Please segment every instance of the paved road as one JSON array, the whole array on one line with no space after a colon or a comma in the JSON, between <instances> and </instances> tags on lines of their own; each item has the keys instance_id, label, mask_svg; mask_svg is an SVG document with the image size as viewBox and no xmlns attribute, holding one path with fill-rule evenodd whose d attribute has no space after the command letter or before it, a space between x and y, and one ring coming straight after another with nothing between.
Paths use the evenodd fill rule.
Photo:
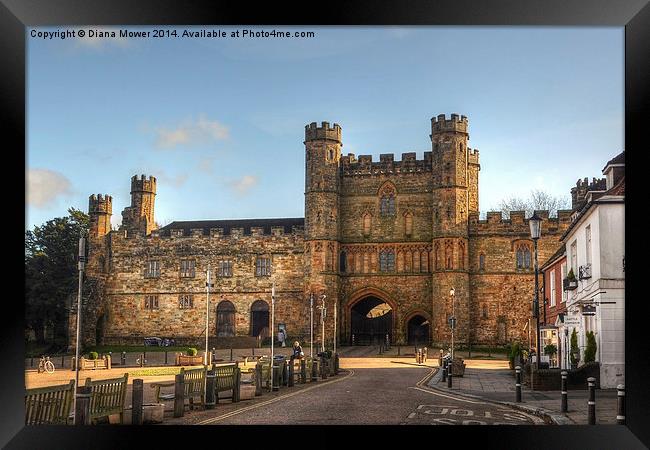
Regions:
<instances>
[{"instance_id":1,"label":"paved road","mask_svg":"<svg viewBox=\"0 0 650 450\"><path fill-rule=\"evenodd\" d=\"M281 396L243 408L227 412L205 411L192 422L199 424L328 424L338 425L347 424L475 424L500 424L517 425L544 424L539 418L495 404L458 399L425 387L423 382L431 373L431 368L402 363L394 363L388 367L351 367L337 376L297 391L285 389Z\"/></svg>"}]
</instances>

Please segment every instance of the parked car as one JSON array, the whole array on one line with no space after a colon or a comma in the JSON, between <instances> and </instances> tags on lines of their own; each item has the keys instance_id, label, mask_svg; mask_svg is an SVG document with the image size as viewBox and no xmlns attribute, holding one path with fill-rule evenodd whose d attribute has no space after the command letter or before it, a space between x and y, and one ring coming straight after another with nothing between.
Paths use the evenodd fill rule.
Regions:
<instances>
[{"instance_id":1,"label":"parked car","mask_svg":"<svg viewBox=\"0 0 650 450\"><path fill-rule=\"evenodd\" d=\"M147 337L145 338L144 339L144 345L147 346L161 346L163 345L163 341L161 338L157 337Z\"/></svg>"},{"instance_id":2,"label":"parked car","mask_svg":"<svg viewBox=\"0 0 650 450\"><path fill-rule=\"evenodd\" d=\"M162 341L162 346L168 347L169 346L174 346L175 344L175 343L174 339L170 338L164 338Z\"/></svg>"}]
</instances>

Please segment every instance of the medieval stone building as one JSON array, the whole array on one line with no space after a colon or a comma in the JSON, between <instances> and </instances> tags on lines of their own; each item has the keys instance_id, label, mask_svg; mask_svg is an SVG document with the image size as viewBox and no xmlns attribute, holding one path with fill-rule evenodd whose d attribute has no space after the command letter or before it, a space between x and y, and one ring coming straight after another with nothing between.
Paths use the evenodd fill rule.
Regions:
<instances>
[{"instance_id":1,"label":"medieval stone building","mask_svg":"<svg viewBox=\"0 0 650 450\"><path fill-rule=\"evenodd\" d=\"M325 304L325 341L333 338L335 309L338 344L370 342L380 337L395 343L420 342L438 345L450 342L449 316L456 314L455 342L478 344L504 344L513 340L528 342L534 285L534 249L524 212L512 211L507 220L498 212L488 212L486 220L479 220L479 151L469 148L468 118L453 113L450 118L440 115L431 119L431 148L420 161L414 153L403 153L398 161L393 154L381 154L379 162L366 155L342 154L342 128L338 125L310 123L305 129L305 218L192 221L177 221L156 230L154 215L156 178L135 175L131 180L131 206L124 209L121 229L111 231L111 196L91 195L88 278L100 287L84 309L84 340L88 343L141 343L144 336L174 337L177 342L203 342L206 319L206 271L210 266L209 335L212 343L233 336L258 336L269 332L272 282L276 289L275 324L284 323L289 336L305 339L310 336L310 295L314 295L315 340L320 340L320 305ZM571 211L560 211L555 219L542 210L542 236L539 242L539 262L546 261L560 246L559 238L570 223Z\"/></svg>"}]
</instances>

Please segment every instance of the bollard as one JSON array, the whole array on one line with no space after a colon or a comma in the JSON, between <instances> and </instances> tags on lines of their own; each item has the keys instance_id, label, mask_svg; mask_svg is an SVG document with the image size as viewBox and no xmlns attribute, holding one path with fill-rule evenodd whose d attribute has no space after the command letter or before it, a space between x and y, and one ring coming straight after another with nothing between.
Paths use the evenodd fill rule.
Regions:
<instances>
[{"instance_id":1,"label":"bollard","mask_svg":"<svg viewBox=\"0 0 650 450\"><path fill-rule=\"evenodd\" d=\"M326 361L324 357L320 357L320 363L319 361L321 375L321 379L323 380L327 378L327 372L325 364L326 364Z\"/></svg>"},{"instance_id":2,"label":"bollard","mask_svg":"<svg viewBox=\"0 0 650 450\"><path fill-rule=\"evenodd\" d=\"M315 358L311 358L312 365L311 366L311 381L313 382L318 380L317 364L317 360Z\"/></svg>"},{"instance_id":3,"label":"bollard","mask_svg":"<svg viewBox=\"0 0 650 450\"><path fill-rule=\"evenodd\" d=\"M123 366L127 365L126 364L126 352L123 351L121 354L121 359L120 364Z\"/></svg>"},{"instance_id":4,"label":"bollard","mask_svg":"<svg viewBox=\"0 0 650 450\"><path fill-rule=\"evenodd\" d=\"M565 414L568 410L568 399L567 394L568 396L567 385L567 377L568 373L566 370L562 370L561 373L561 412Z\"/></svg>"},{"instance_id":5,"label":"bollard","mask_svg":"<svg viewBox=\"0 0 650 450\"><path fill-rule=\"evenodd\" d=\"M184 381L183 374L175 374L175 387L174 404L173 417L182 417L184 414Z\"/></svg>"},{"instance_id":6,"label":"bollard","mask_svg":"<svg viewBox=\"0 0 650 450\"><path fill-rule=\"evenodd\" d=\"M168 351L165 351L165 356L164 365L167 365L168 363Z\"/></svg>"},{"instance_id":7,"label":"bollard","mask_svg":"<svg viewBox=\"0 0 650 450\"><path fill-rule=\"evenodd\" d=\"M447 365L446 361L447 360L443 361L442 370L442 382L445 382L446 380L447 369Z\"/></svg>"},{"instance_id":8,"label":"bollard","mask_svg":"<svg viewBox=\"0 0 650 450\"><path fill-rule=\"evenodd\" d=\"M440 349L439 361L438 362L439 366L442 366L443 351L444 350Z\"/></svg>"},{"instance_id":9,"label":"bollard","mask_svg":"<svg viewBox=\"0 0 650 450\"><path fill-rule=\"evenodd\" d=\"M258 362L255 367L255 396L261 396L262 394L262 366L260 362Z\"/></svg>"},{"instance_id":10,"label":"bollard","mask_svg":"<svg viewBox=\"0 0 650 450\"><path fill-rule=\"evenodd\" d=\"M306 362L304 358L303 357L300 361L300 369L301 373L300 375L301 379L301 383L304 384L307 382L306 369Z\"/></svg>"},{"instance_id":11,"label":"bollard","mask_svg":"<svg viewBox=\"0 0 650 450\"><path fill-rule=\"evenodd\" d=\"M588 403L588 425L596 425L595 399L595 383L596 379L594 377L590 377L587 379L588 381L589 396Z\"/></svg>"},{"instance_id":12,"label":"bollard","mask_svg":"<svg viewBox=\"0 0 650 450\"><path fill-rule=\"evenodd\" d=\"M84 386L82 387L78 387L76 393L76 402L74 416L74 425L90 425L91 421L90 416L90 405L92 388L89 386Z\"/></svg>"},{"instance_id":13,"label":"bollard","mask_svg":"<svg viewBox=\"0 0 650 450\"><path fill-rule=\"evenodd\" d=\"M132 418L131 425L143 425L143 380L141 379L134 379L132 389Z\"/></svg>"},{"instance_id":14,"label":"bollard","mask_svg":"<svg viewBox=\"0 0 650 450\"><path fill-rule=\"evenodd\" d=\"M235 403L240 401L241 385L241 370L238 366L235 370L235 381L234 385L232 402Z\"/></svg>"},{"instance_id":15,"label":"bollard","mask_svg":"<svg viewBox=\"0 0 650 450\"><path fill-rule=\"evenodd\" d=\"M256 348L252 347L252 356L255 356L255 349Z\"/></svg>"},{"instance_id":16,"label":"bollard","mask_svg":"<svg viewBox=\"0 0 650 450\"><path fill-rule=\"evenodd\" d=\"M422 362L425 363L426 363L427 359L427 347L424 347L422 355Z\"/></svg>"},{"instance_id":17,"label":"bollard","mask_svg":"<svg viewBox=\"0 0 650 450\"><path fill-rule=\"evenodd\" d=\"M206 409L214 409L216 404L215 389L216 374L215 370L209 370L206 374L206 394L205 405Z\"/></svg>"},{"instance_id":18,"label":"bollard","mask_svg":"<svg viewBox=\"0 0 650 450\"><path fill-rule=\"evenodd\" d=\"M448 365L447 382L447 386L448 388L452 388L453 367L453 363L450 362Z\"/></svg>"},{"instance_id":19,"label":"bollard","mask_svg":"<svg viewBox=\"0 0 650 450\"><path fill-rule=\"evenodd\" d=\"M279 389L279 375L280 371L279 370L280 368L271 362L271 367L272 391L278 391Z\"/></svg>"},{"instance_id":20,"label":"bollard","mask_svg":"<svg viewBox=\"0 0 650 450\"><path fill-rule=\"evenodd\" d=\"M340 360L339 362L339 357L338 353L336 353L334 359L334 374L337 375L338 375L339 371L339 366Z\"/></svg>"},{"instance_id":21,"label":"bollard","mask_svg":"<svg viewBox=\"0 0 650 450\"><path fill-rule=\"evenodd\" d=\"M516 397L515 401L518 403L522 402L521 397L521 369L520 365L515 367L516 373L516 385L515 383L516 391Z\"/></svg>"},{"instance_id":22,"label":"bollard","mask_svg":"<svg viewBox=\"0 0 650 450\"><path fill-rule=\"evenodd\" d=\"M287 387L293 387L294 385L294 361L292 358L288 366L288 374Z\"/></svg>"},{"instance_id":23,"label":"bollard","mask_svg":"<svg viewBox=\"0 0 650 450\"><path fill-rule=\"evenodd\" d=\"M287 363L286 360L282 362L282 385L288 387L289 372L289 368Z\"/></svg>"},{"instance_id":24,"label":"bollard","mask_svg":"<svg viewBox=\"0 0 650 450\"><path fill-rule=\"evenodd\" d=\"M617 424L622 425L626 425L625 408L625 387L622 383L617 386L617 396L618 402L617 415L616 420L617 418Z\"/></svg>"},{"instance_id":25,"label":"bollard","mask_svg":"<svg viewBox=\"0 0 650 450\"><path fill-rule=\"evenodd\" d=\"M233 361L233 349L231 344L230 353L230 361Z\"/></svg>"}]
</instances>

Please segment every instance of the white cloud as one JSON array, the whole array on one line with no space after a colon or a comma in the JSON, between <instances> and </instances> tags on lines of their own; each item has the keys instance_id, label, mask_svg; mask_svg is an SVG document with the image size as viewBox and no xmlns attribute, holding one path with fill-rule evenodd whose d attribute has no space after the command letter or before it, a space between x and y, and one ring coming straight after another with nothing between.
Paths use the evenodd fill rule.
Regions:
<instances>
[{"instance_id":1,"label":"white cloud","mask_svg":"<svg viewBox=\"0 0 650 450\"><path fill-rule=\"evenodd\" d=\"M257 183L259 179L255 176L251 175L244 175L242 178L228 182L229 187L233 190L235 194L239 196L243 196L247 194L251 188L253 188Z\"/></svg>"},{"instance_id":2,"label":"white cloud","mask_svg":"<svg viewBox=\"0 0 650 450\"><path fill-rule=\"evenodd\" d=\"M46 169L29 169L27 173L27 200L29 205L38 208L46 208L52 205L59 197L71 195L71 182L61 173Z\"/></svg>"},{"instance_id":3,"label":"white cloud","mask_svg":"<svg viewBox=\"0 0 650 450\"><path fill-rule=\"evenodd\" d=\"M215 120L208 120L202 114L197 121L186 120L174 128L169 128L161 127L154 129L157 136L156 143L157 148L173 148L180 145L191 145L202 144L227 139L229 136L229 128Z\"/></svg>"},{"instance_id":4,"label":"white cloud","mask_svg":"<svg viewBox=\"0 0 650 450\"><path fill-rule=\"evenodd\" d=\"M197 166L200 171L204 172L209 174L213 172L214 169L213 164L215 160L215 157L209 156L204 156L198 160Z\"/></svg>"}]
</instances>

